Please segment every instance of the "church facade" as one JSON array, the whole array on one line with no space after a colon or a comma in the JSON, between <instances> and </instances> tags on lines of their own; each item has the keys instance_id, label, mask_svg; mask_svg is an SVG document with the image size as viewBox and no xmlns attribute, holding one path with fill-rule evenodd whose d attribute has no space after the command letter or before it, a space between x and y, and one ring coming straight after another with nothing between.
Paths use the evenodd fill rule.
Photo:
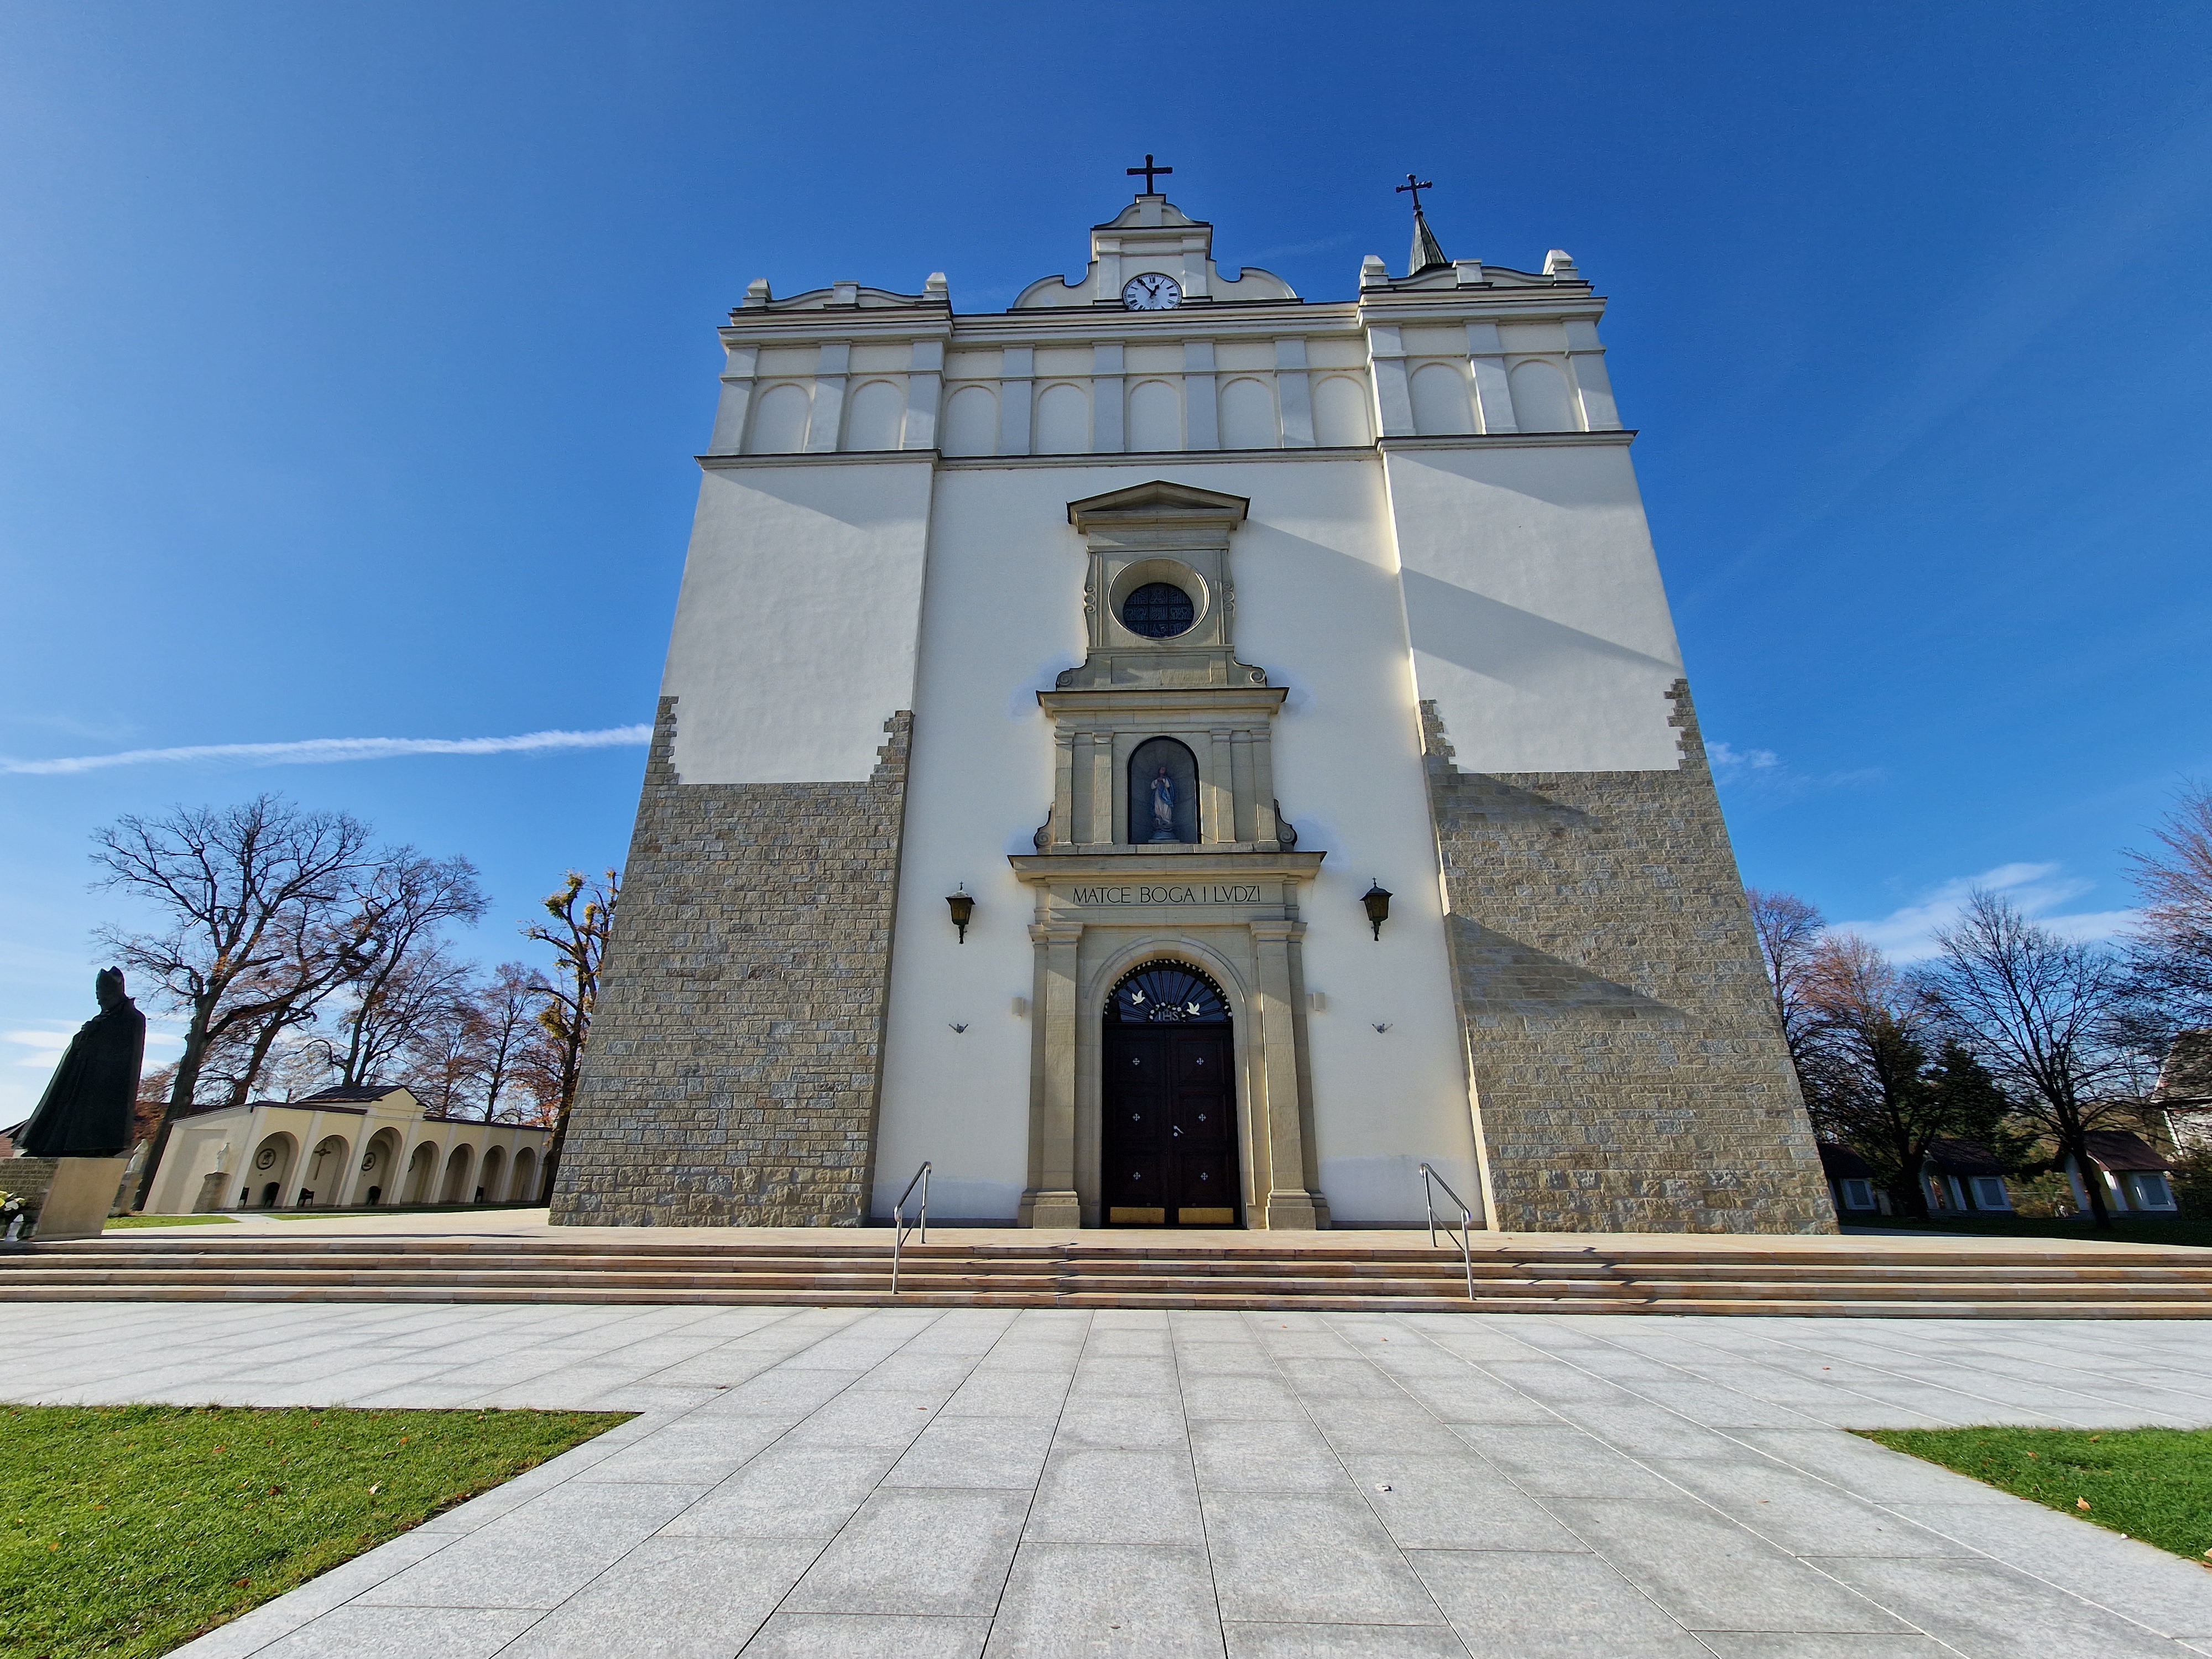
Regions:
<instances>
[{"instance_id":1,"label":"church facade","mask_svg":"<svg viewBox=\"0 0 2212 1659\"><path fill-rule=\"evenodd\" d=\"M1768 997L1597 332L1604 302L1562 252L1532 273L1445 258L1419 215L1410 274L1366 260L1354 299L1309 304L1267 271L1217 266L1211 228L1150 192L1095 229L1083 272L1032 283L1004 313L956 313L941 276L909 295L846 283L783 298L757 281L720 333L726 360L639 813L583 1080L555 1184L553 1218L575 1224L850 1225L884 1217L926 1159L936 1218L1056 1228L1297 1228L1418 1224L1425 1162L1490 1225L1509 1230L1826 1231L1835 1225L1817 1152Z\"/></svg>"}]
</instances>

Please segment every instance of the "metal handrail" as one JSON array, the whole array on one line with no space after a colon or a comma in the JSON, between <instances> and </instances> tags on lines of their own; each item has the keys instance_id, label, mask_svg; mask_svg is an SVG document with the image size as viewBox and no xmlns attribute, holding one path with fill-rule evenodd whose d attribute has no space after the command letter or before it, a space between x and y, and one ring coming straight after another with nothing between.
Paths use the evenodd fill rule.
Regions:
<instances>
[{"instance_id":1,"label":"metal handrail","mask_svg":"<svg viewBox=\"0 0 2212 1659\"><path fill-rule=\"evenodd\" d=\"M1456 1238L1462 1249L1469 1300L1475 1300L1471 1252L1472 1208L1425 1162L1419 1166L1424 1182L1431 1245L1436 1247L1438 1223L1434 1203L1434 1189L1440 1187L1459 1210L1462 1221ZM1454 1235L1449 1220L1442 1224L1447 1237Z\"/></svg>"},{"instance_id":2,"label":"metal handrail","mask_svg":"<svg viewBox=\"0 0 2212 1659\"><path fill-rule=\"evenodd\" d=\"M891 1293L898 1294L902 1251L908 1232L918 1227L921 1243L927 1244L928 1188L932 1163L925 1159L894 1206L894 1247L891 1280ZM912 1224L906 1222L903 1214L904 1206L918 1183L921 1192L918 1221Z\"/></svg>"}]
</instances>

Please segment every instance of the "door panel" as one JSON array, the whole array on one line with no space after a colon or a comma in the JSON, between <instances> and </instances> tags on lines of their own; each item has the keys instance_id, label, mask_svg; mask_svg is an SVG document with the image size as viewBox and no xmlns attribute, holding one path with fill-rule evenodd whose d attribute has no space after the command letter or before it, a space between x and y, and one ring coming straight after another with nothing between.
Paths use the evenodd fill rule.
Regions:
<instances>
[{"instance_id":1,"label":"door panel","mask_svg":"<svg viewBox=\"0 0 2212 1659\"><path fill-rule=\"evenodd\" d=\"M1240 1212L1231 1072L1233 1050L1226 1026L1122 1025L1104 1025L1101 1195L1107 1224L1235 1226Z\"/></svg>"}]
</instances>

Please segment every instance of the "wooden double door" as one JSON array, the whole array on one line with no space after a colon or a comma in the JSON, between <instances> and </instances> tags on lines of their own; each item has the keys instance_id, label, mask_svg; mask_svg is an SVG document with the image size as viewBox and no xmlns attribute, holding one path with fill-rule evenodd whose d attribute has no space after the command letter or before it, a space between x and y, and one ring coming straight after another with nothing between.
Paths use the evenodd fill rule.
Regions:
<instances>
[{"instance_id":1,"label":"wooden double door","mask_svg":"<svg viewBox=\"0 0 2212 1659\"><path fill-rule=\"evenodd\" d=\"M1112 1225L1231 1227L1238 1225L1242 1209L1237 1152L1231 1030L1228 1024L1104 1024L1101 1188L1104 1221Z\"/></svg>"}]
</instances>

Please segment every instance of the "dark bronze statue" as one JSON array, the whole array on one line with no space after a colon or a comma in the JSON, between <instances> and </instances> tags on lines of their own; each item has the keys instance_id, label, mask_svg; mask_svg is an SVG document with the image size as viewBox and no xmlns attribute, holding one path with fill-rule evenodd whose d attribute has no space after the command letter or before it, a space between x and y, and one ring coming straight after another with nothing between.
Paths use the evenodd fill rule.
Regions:
<instances>
[{"instance_id":1,"label":"dark bronze statue","mask_svg":"<svg viewBox=\"0 0 2212 1659\"><path fill-rule=\"evenodd\" d=\"M104 1158L125 1153L133 1144L133 1120L143 1054L146 1019L125 993L124 976L112 967L98 974L95 990L102 1012L80 1028L55 1072L39 1105L19 1139L23 1151L30 1156Z\"/></svg>"}]
</instances>

